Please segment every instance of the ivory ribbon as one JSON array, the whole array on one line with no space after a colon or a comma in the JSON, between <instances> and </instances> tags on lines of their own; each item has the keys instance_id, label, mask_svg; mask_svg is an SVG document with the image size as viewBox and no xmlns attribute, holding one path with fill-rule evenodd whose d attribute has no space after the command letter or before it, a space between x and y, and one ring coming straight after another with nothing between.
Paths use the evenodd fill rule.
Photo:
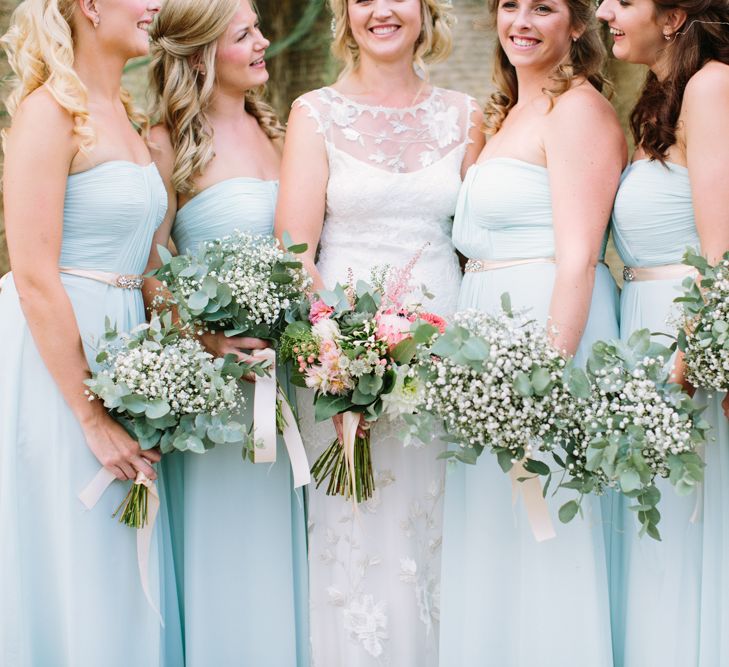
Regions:
<instances>
[{"instance_id":1,"label":"ivory ribbon","mask_svg":"<svg viewBox=\"0 0 729 667\"><path fill-rule=\"evenodd\" d=\"M347 466L349 470L350 488L352 495L355 508L357 504L355 477L355 466L354 455L357 431L360 420L360 414L351 411L343 412L343 444L345 460Z\"/></svg>"},{"instance_id":2,"label":"ivory ribbon","mask_svg":"<svg viewBox=\"0 0 729 667\"><path fill-rule=\"evenodd\" d=\"M514 259L497 260L477 259L468 259L464 272L479 272L495 270L507 268L538 263L556 263L555 257L538 257L536 258Z\"/></svg>"},{"instance_id":3,"label":"ivory ribbon","mask_svg":"<svg viewBox=\"0 0 729 667\"><path fill-rule=\"evenodd\" d=\"M282 414L286 424L283 434L283 437L287 450L292 469L294 484L295 489L310 483L311 479L310 468L301 436L297 424L295 417L287 399L279 387L278 396L282 410Z\"/></svg>"},{"instance_id":4,"label":"ivory ribbon","mask_svg":"<svg viewBox=\"0 0 729 667\"><path fill-rule=\"evenodd\" d=\"M704 483L703 482L696 484L696 493L697 495L695 503L694 511L691 517L690 522L693 524L699 523L703 519L704 492ZM705 449L704 445L700 445L697 449L697 452L704 463L705 461Z\"/></svg>"},{"instance_id":5,"label":"ivory ribbon","mask_svg":"<svg viewBox=\"0 0 729 667\"><path fill-rule=\"evenodd\" d=\"M134 483L146 486L149 490L148 503L148 521L144 527L137 530L137 553L141 584L148 603L160 620L160 624L164 627L164 622L160 612L153 600L149 588L149 557L156 519L158 514L160 502L156 486L153 481L149 480L143 473L139 472ZM93 509L105 491L116 478L112 473L105 468L101 468L90 483L78 496L81 501L88 510Z\"/></svg>"},{"instance_id":6,"label":"ivory ribbon","mask_svg":"<svg viewBox=\"0 0 729 667\"><path fill-rule=\"evenodd\" d=\"M673 264L648 267L631 267L625 266L623 270L623 277L626 282L643 281L653 281L677 279L691 276L695 276L697 272L695 268L684 264Z\"/></svg>"},{"instance_id":7,"label":"ivory ribbon","mask_svg":"<svg viewBox=\"0 0 729 667\"><path fill-rule=\"evenodd\" d=\"M543 495L541 485L538 478L532 476L526 471L522 461L514 464L510 472L512 484L512 493L513 503L516 504L520 489L521 491L527 516L536 542L543 542L555 538L556 534L549 513L548 507ZM517 480L524 477L528 477L522 482Z\"/></svg>"},{"instance_id":8,"label":"ivory ribbon","mask_svg":"<svg viewBox=\"0 0 729 667\"><path fill-rule=\"evenodd\" d=\"M276 376L276 358L275 351L270 348L256 351L253 357L256 361L270 361L268 368L269 374L265 376L256 377L254 393L254 405L253 426L254 438L256 445L254 449L254 463L274 463L276 459L276 441L277 432L276 425L276 405L278 386ZM262 448L258 446L259 442L263 444Z\"/></svg>"}]
</instances>

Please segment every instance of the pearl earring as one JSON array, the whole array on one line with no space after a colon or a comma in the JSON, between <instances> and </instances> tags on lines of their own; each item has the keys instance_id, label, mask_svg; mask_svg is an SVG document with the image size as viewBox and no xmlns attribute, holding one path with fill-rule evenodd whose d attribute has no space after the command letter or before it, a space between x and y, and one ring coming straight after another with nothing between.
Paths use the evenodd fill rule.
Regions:
<instances>
[{"instance_id":1,"label":"pearl earring","mask_svg":"<svg viewBox=\"0 0 729 667\"><path fill-rule=\"evenodd\" d=\"M667 33L664 33L664 38L666 41L670 41L671 39L671 35Z\"/></svg>"}]
</instances>

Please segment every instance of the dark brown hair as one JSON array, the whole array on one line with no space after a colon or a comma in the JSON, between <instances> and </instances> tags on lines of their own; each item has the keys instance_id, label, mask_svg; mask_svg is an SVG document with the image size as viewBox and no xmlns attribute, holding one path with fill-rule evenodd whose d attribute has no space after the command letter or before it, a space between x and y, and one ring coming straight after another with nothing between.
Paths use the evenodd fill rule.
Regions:
<instances>
[{"instance_id":1,"label":"dark brown hair","mask_svg":"<svg viewBox=\"0 0 729 667\"><path fill-rule=\"evenodd\" d=\"M681 8L688 14L685 23L666 45L667 67L668 75L662 81L651 71L648 75L639 100L631 115L630 124L635 144L641 146L649 158L664 162L669 148L676 143L676 131L685 89L691 77L709 61L715 60L729 65L729 2L725 0L653 0L658 14L673 9Z\"/></svg>"},{"instance_id":2,"label":"dark brown hair","mask_svg":"<svg viewBox=\"0 0 729 667\"><path fill-rule=\"evenodd\" d=\"M595 16L594 3L590 0L566 0L573 28L584 31L578 40L572 42L568 62L559 65L550 77L555 85L543 91L553 99L568 91L576 77L583 77L601 93L608 83L602 72L605 61L606 53ZM497 90L491 97L484 110L484 127L487 137L495 134L500 128L510 110L518 102L518 88L516 72L499 41L497 39L493 77ZM498 8L501 0L490 0L491 26L495 28Z\"/></svg>"}]
</instances>

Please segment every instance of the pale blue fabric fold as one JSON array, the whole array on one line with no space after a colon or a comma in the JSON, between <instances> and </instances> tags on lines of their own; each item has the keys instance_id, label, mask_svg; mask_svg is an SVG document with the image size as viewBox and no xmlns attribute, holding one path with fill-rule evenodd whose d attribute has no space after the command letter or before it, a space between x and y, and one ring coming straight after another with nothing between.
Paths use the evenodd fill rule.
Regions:
<instances>
[{"instance_id":1,"label":"pale blue fabric fold","mask_svg":"<svg viewBox=\"0 0 729 667\"><path fill-rule=\"evenodd\" d=\"M294 491L290 465L285 446L279 438L276 464L255 464L242 459L240 447L219 446L201 456L189 452L170 460L174 489L170 496L176 551L183 564L184 620L187 667L254 665L277 667L304 667L309 664L306 541L303 493ZM235 230L256 235L271 235L279 183L249 178L233 178L219 182L196 195L178 211L171 234L179 253L195 248L202 242L229 235ZM251 424L253 408L253 385L246 388L247 403L243 415L244 423ZM285 368L279 369L279 379L285 387L287 381Z\"/></svg>"},{"instance_id":2,"label":"pale blue fabric fold","mask_svg":"<svg viewBox=\"0 0 729 667\"><path fill-rule=\"evenodd\" d=\"M692 522L697 503L696 496L679 497L667 481L659 480L662 542L639 537L635 514L627 508L628 502L621 497L615 505L614 522L622 526L612 552L612 594L615 664L619 667L713 667L729 663L729 571L729 424L720 409L721 395L708 396L700 390L695 398L708 406L704 416L712 425L712 440L705 448L706 467L700 520ZM687 247L699 249L688 170L680 165L643 160L631 164L623 174L613 213L613 227L616 244L625 265L640 267L680 263ZM636 329L645 328L674 335L680 307L672 302L681 292L681 279L626 282L621 299L621 337L626 340ZM665 344L672 342L661 335L656 340Z\"/></svg>"},{"instance_id":3,"label":"pale blue fabric fold","mask_svg":"<svg viewBox=\"0 0 729 667\"><path fill-rule=\"evenodd\" d=\"M147 667L182 666L182 646L168 518L164 504L157 519L150 561L150 584L165 621L164 630L143 593L137 561L136 532L110 517L128 491L129 483L114 482L94 509L86 512L78 496L101 467L85 443L84 434L37 351L11 275L0 292L0 580L0 664L15 667L126 667L131 664ZM67 178L60 265L115 273L140 274L146 268L153 232L164 216L167 200L163 183L153 165L142 167L131 162L112 161ZM106 317L123 332L145 321L141 292L119 289L93 280L62 274L61 279L71 303L89 364L96 369L96 344L103 333ZM163 474L158 487L165 497Z\"/></svg>"},{"instance_id":4,"label":"pale blue fabric fold","mask_svg":"<svg viewBox=\"0 0 729 667\"><path fill-rule=\"evenodd\" d=\"M541 543L535 541L521 500L512 508L512 483L489 452L484 452L475 466L458 465L447 474L443 547L440 663L445 666L478 667L489 665L508 667L612 667L608 581L601 502L598 498L585 499L586 517L563 526L557 517L558 507L573 496L567 490L548 495L547 502L558 537ZM464 181L455 218L453 236L456 247L467 257L492 260L553 257L555 249L548 171L542 167L513 159L495 158L471 168ZM535 263L464 275L458 310L473 308L498 313L502 294L508 291L515 309L526 309L546 325L556 268L554 263ZM617 290L606 267L598 264L590 312L578 354L581 360L595 340L617 337Z\"/></svg>"}]
</instances>

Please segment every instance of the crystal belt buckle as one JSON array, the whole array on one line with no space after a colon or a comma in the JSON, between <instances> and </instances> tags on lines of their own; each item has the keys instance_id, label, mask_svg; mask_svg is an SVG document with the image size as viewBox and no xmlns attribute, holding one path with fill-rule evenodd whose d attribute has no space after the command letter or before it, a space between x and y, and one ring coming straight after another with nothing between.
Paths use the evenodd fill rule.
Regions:
<instances>
[{"instance_id":1,"label":"crystal belt buckle","mask_svg":"<svg viewBox=\"0 0 729 667\"><path fill-rule=\"evenodd\" d=\"M624 281L629 282L633 281L635 279L635 275L631 267L625 266L623 268L623 277Z\"/></svg>"},{"instance_id":2,"label":"crystal belt buckle","mask_svg":"<svg viewBox=\"0 0 729 667\"><path fill-rule=\"evenodd\" d=\"M136 275L119 275L116 280L116 286L122 289L134 290L141 289L144 283L144 278L140 276Z\"/></svg>"}]
</instances>

